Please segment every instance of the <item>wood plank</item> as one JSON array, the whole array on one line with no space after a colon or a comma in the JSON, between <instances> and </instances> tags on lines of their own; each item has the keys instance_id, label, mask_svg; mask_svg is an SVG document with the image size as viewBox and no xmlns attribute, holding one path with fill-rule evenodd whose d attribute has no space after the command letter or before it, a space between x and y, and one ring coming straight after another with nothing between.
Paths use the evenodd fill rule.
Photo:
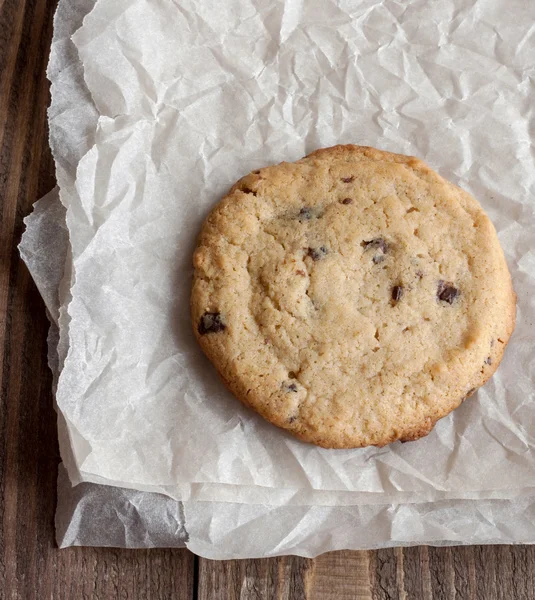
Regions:
<instances>
[{"instance_id":1,"label":"wood plank","mask_svg":"<svg viewBox=\"0 0 535 600\"><path fill-rule=\"evenodd\" d=\"M392 598L404 598L405 593L399 573L399 564L402 559L402 555L393 548L389 548L370 552L370 567L371 589L373 600L386 600ZM404 585L405 576L402 580Z\"/></svg>"},{"instance_id":2,"label":"wood plank","mask_svg":"<svg viewBox=\"0 0 535 600\"><path fill-rule=\"evenodd\" d=\"M369 552L331 552L312 560L299 557L282 557L267 559L224 561L212 561L199 558L199 575L198 600L204 600L329 600L333 599L342 600L373 600L369 572Z\"/></svg>"},{"instance_id":3,"label":"wood plank","mask_svg":"<svg viewBox=\"0 0 535 600\"><path fill-rule=\"evenodd\" d=\"M236 561L211 561L199 558L199 575L198 600L205 600L353 600L535 600L535 548L528 546L490 546L439 548L419 547L386 549L375 551L345 551L328 553L312 560L293 557Z\"/></svg>"},{"instance_id":4,"label":"wood plank","mask_svg":"<svg viewBox=\"0 0 535 600\"><path fill-rule=\"evenodd\" d=\"M271 599L275 600L309 598L311 590L314 585L314 573L313 566L316 561L299 557L280 557L271 559L223 561L213 561L199 558L199 573L198 600L218 600Z\"/></svg>"},{"instance_id":5,"label":"wood plank","mask_svg":"<svg viewBox=\"0 0 535 600\"><path fill-rule=\"evenodd\" d=\"M370 573L370 557L374 554L364 551L356 551L354 552L332 552L322 555L314 560L314 565L313 569L314 577L309 596L313 600L321 600L325 598L336 597L342 600L352 600L356 598L363 600L373 600Z\"/></svg>"},{"instance_id":6,"label":"wood plank","mask_svg":"<svg viewBox=\"0 0 535 600\"><path fill-rule=\"evenodd\" d=\"M404 586L407 597L426 598L432 597L431 573L429 567L429 557L427 547L423 546L421 547L413 547L404 549Z\"/></svg>"},{"instance_id":7,"label":"wood plank","mask_svg":"<svg viewBox=\"0 0 535 600\"><path fill-rule=\"evenodd\" d=\"M69 548L61 551L55 551L59 560L57 562L58 574L42 592L50 595L38 595L42 590L32 590L32 595L24 598L51 598L59 600L89 599L105 600L119 598L131 599L180 600L189 600L193 599L193 555L184 549L161 549L132 551L121 549L91 548Z\"/></svg>"}]
</instances>

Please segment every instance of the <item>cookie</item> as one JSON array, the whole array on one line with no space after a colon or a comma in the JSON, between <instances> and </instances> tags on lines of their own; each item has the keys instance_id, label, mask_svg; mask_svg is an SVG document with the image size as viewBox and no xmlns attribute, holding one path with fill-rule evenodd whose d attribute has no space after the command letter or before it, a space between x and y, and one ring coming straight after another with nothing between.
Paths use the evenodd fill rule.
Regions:
<instances>
[{"instance_id":1,"label":"cookie","mask_svg":"<svg viewBox=\"0 0 535 600\"><path fill-rule=\"evenodd\" d=\"M450 413L490 377L497 368L514 327L516 299L507 266L492 223L474 198L445 180L416 158L347 144L319 150L294 163L285 163L256 170L239 181L205 219L194 256L194 279L191 300L192 325L200 345L236 397L276 425L307 441L326 448L351 448L417 439L429 433L438 419Z\"/></svg>"}]
</instances>

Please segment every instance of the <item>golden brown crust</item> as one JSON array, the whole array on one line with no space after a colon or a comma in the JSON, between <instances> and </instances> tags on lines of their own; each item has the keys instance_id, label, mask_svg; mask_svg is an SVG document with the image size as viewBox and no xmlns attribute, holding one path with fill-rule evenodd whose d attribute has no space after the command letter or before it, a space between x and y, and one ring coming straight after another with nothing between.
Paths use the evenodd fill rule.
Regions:
<instances>
[{"instance_id":1,"label":"golden brown crust","mask_svg":"<svg viewBox=\"0 0 535 600\"><path fill-rule=\"evenodd\" d=\"M195 333L203 350L218 369L230 390L243 402L276 425L311 443L328 448L348 448L419 439L494 374L515 325L515 299L508 270L494 228L477 202L470 195L442 179L419 159L359 146L347 145L318 150L299 161L260 169L239 180L205 220L194 257L195 275L190 306Z\"/></svg>"}]
</instances>

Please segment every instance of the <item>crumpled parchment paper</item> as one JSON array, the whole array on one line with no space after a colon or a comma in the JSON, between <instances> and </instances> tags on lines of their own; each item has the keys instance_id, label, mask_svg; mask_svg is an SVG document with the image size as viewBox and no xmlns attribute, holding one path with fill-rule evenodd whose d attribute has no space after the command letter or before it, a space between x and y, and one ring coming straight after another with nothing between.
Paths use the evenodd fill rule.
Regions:
<instances>
[{"instance_id":1,"label":"crumpled parchment paper","mask_svg":"<svg viewBox=\"0 0 535 600\"><path fill-rule=\"evenodd\" d=\"M190 496L192 483L383 494L403 493L463 495L534 489L533 455L535 358L533 354L535 310L533 188L535 179L529 141L532 18L535 9L519 2L515 11L509 1L468 4L459 0L402 6L394 2L282 2L270 4L239 0L220 3L178 1L100 0L73 36L91 97L99 115L91 146L78 163L74 193L66 204L73 263L72 299L68 305L68 352L58 384L57 403L67 423L79 479L166 493L178 499ZM510 265L519 299L518 328L498 373L487 386L419 443L351 451L329 451L305 445L245 409L228 393L202 355L192 335L188 309L192 252L200 225L209 209L238 177L263 164L295 159L316 147L349 141L417 155L479 198L496 225Z\"/></svg>"},{"instance_id":2,"label":"crumpled parchment paper","mask_svg":"<svg viewBox=\"0 0 535 600\"><path fill-rule=\"evenodd\" d=\"M56 533L59 546L81 545L138 548L186 546L196 553L211 559L244 558L290 554L313 556L330 550L371 548L422 543L436 545L479 543L531 543L535 538L535 503L532 497L512 500L442 501L431 503L390 503L349 506L321 506L246 504L234 502L179 502L164 495L90 483L81 483L73 487L64 467L60 465L58 480L58 505L56 513ZM59 282L61 273L56 267L65 259L68 241L62 233L65 214L56 189L36 204L35 210L26 220L27 227L20 249L34 279L39 285L50 315L57 314L57 292L52 284ZM57 344L59 336L56 324L52 321L49 338L50 366L57 379L58 363ZM42 241L37 248L35 240Z\"/></svg>"},{"instance_id":3,"label":"crumpled parchment paper","mask_svg":"<svg viewBox=\"0 0 535 600\"><path fill-rule=\"evenodd\" d=\"M437 5L382 3L278 3L266 8L258 3L231 2L217 8L202 2L99 1L73 37L76 49L65 32L87 12L88 2L61 2L49 72L52 79L51 136L72 250L60 290L58 365L61 371L56 399L72 459L67 466L71 481L98 481L187 498L219 499L223 488L226 501L257 502L259 489L277 504L299 496L297 504L334 492L355 494L349 502L408 502L455 497L508 497L529 493L532 486L533 358L531 353L535 259L530 246L534 234L529 142L531 53L530 8L521 3L465 6L461 1ZM418 155L479 198L498 228L519 296L519 327L499 372L479 395L441 423L430 437L417 443L362 451L326 451L304 445L263 422L226 393L192 339L187 308L191 252L197 230L208 209L237 177L262 164L294 159L318 146L350 141ZM83 72L89 90L74 83Z\"/></svg>"}]
</instances>

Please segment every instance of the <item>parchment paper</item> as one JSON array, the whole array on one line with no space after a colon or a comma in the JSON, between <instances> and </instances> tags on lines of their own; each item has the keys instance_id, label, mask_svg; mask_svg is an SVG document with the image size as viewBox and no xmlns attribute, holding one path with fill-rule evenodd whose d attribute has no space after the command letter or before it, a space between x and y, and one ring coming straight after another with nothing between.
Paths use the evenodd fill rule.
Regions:
<instances>
[{"instance_id":1,"label":"parchment paper","mask_svg":"<svg viewBox=\"0 0 535 600\"><path fill-rule=\"evenodd\" d=\"M425 544L435 546L476 544L531 543L535 540L535 501L531 499L511 501L452 501L423 504L365 505L346 507L265 506L223 503L184 502L186 520L189 534L187 545L190 550L206 558L217 559L256 558L289 554L312 557L327 551L346 549L354 550Z\"/></svg>"},{"instance_id":2,"label":"parchment paper","mask_svg":"<svg viewBox=\"0 0 535 600\"><path fill-rule=\"evenodd\" d=\"M265 506L191 501L185 503L190 549L211 558L236 558L293 553L309 556L339 548L360 548L413 543L444 543L529 542L533 540L533 499L527 498L513 501L443 502L419 504L336 507ZM413 12L422 6L418 2L406 8L388 2L360 4L361 13L353 30L359 51L357 63L373 66L376 77L388 70L382 58L389 53L389 47L411 49L418 53L421 47L413 43L413 36L428 37L428 52L443 53L460 54L464 64L455 66L451 61L443 71L439 61L434 61L428 78L435 86L438 80L451 91L448 83L458 85L476 77L479 69L470 67L466 75L463 71L467 58L477 61L477 48L465 35L465 49L455 37L458 30L476 29L473 39L481 46L480 69L489 82L483 94L499 100L503 89L493 81L514 73L520 84L518 104L511 103L511 114L520 113L521 121L511 120L513 132L508 148L513 148L515 135L518 143L514 157L523 153L525 168L531 110L526 100L529 88L526 78L532 69L528 53L531 40L528 34L518 39L518 28L501 14L502 6L491 9L481 3L458 10L450 3L441 5L442 21L427 13L421 20ZM181 504L168 497L87 483L71 488L65 473L61 470L58 485L57 533L59 545L104 545L134 547L173 546L182 544L185 537ZM61 0L55 22L55 35L49 72L52 83L53 101L50 111L51 142L56 160L63 205L80 203L75 185L76 166L94 143L98 115L80 78L83 72L70 36L94 4L94 0ZM458 126L439 148L428 147L436 132L424 123L433 110L451 111L443 128L456 128L451 119L459 117L465 99L469 100L466 113L474 114L474 89L458 88L456 98L445 95L414 121L414 138L408 135L411 103L388 106L389 90L369 84L356 86L342 74L339 79L354 94L365 99L372 95L376 108L369 124L364 118L362 130L369 138L339 140L372 143L400 151L417 151L401 147L404 133L425 159L427 150L448 155L448 148L454 147L453 157L467 154L448 174L452 179L463 182L461 175L476 179L468 189L477 190L481 169L488 180L490 166L481 141L471 142L472 132L466 129L461 141L455 141L453 133L464 133ZM62 260L58 258L57 250L65 240L61 209L52 193L28 221L29 227L22 250L54 321L59 317L62 334L52 327L50 338L52 370L59 371L68 348L69 316L66 311L73 279L68 252ZM533 216L528 194L532 181L521 177L517 190L523 192L509 200L514 208L498 228L516 279L531 293L530 284L535 264L529 245L519 245L522 237L517 234ZM337 28L344 19L325 20L323 14L307 27L299 26L300 4L287 3L273 8L266 19L273 31L279 26L280 36L271 41L273 48L299 32L310 36L315 26ZM335 96L317 94L308 100L305 84L301 95L280 90L290 109L294 101L312 113L321 101L334 103ZM508 192L493 198L486 194L479 196L496 223L493 206L500 215ZM350 74L352 68L333 64L324 83L315 62L312 72L318 85L327 85L337 71ZM342 103L346 117L370 116L369 106ZM269 126L269 110L259 122L265 125L267 145L273 145L277 134ZM69 429L64 425L65 438L62 453L64 460L76 431L71 424ZM509 420L507 413L510 402L497 402L491 392L491 402L505 408L497 416L501 426ZM521 65L510 60L506 45L518 42ZM318 118L312 129L340 126L339 122L327 112L327 124ZM529 342L531 322L525 317L521 343ZM469 453L461 443L455 450L470 460L486 460ZM116 3L118 11L104 26L114 28L114 18L120 22L123 5ZM518 21L528 23L530 17L508 4ZM56 287L61 275L61 261L66 260L66 273L58 294ZM533 389L524 379L527 402L518 404L524 412ZM470 157L472 142L478 152L479 164L474 165ZM384 128L385 138L372 139L376 126ZM517 372L534 373L529 364L517 366ZM195 13L182 11L194 25L199 18ZM75 482L79 475L75 463L68 472ZM269 488L250 486L250 493L261 494ZM290 489L280 491L289 503L288 496L300 493ZM496 464L496 479L508 467ZM364 41L377 44L374 49L359 46ZM410 60L404 55L400 62L409 70ZM498 110L496 118L505 127L506 120ZM510 382L500 373L503 383L499 395ZM231 6L225 18L236 20ZM395 145L385 144L389 136L395 136ZM314 145L314 139L308 136L307 151ZM153 2L151 9L160 10L162 3ZM64 341L56 352L55 346L62 336ZM389 496L377 493L384 503ZM394 131L402 121L402 133ZM487 187L495 194L497 184ZM465 440L462 427L457 436ZM494 178L501 183L501 170ZM527 315L534 308L527 302ZM56 231L58 243L49 234ZM60 441L63 415L60 411ZM524 432L529 429L531 421L526 421ZM410 503L418 496L409 493ZM487 96L486 119L490 109ZM492 33L482 36L482 28ZM495 73L488 65L498 65ZM201 98L191 97L192 105ZM496 492L516 494L515 490ZM511 453L510 462L519 458ZM446 164L439 159L434 166ZM505 149L499 158L506 159ZM400 82L409 81L404 74ZM345 5L341 12L352 9ZM490 50L495 40L494 55Z\"/></svg>"},{"instance_id":3,"label":"parchment paper","mask_svg":"<svg viewBox=\"0 0 535 600\"><path fill-rule=\"evenodd\" d=\"M93 145L78 163L74 193L67 204L67 220L72 246L74 279L69 306L68 354L58 385L57 402L67 424L79 478L185 497L193 484L219 484L289 490L312 489L373 494L415 493L427 497L525 493L533 489L534 373L534 226L532 197L534 174L530 146L533 5L522 2L430 3L288 1L269 4L239 0L222 3L176 1L100 0L73 37L92 98L99 114ZM499 372L477 396L439 424L427 439L411 444L356 451L324 451L296 441L239 405L224 389L191 335L188 306L191 254L199 225L211 206L239 176L263 164L295 159L316 147L342 142L354 142L417 155L477 196L496 225L511 268L519 300L518 327ZM76 123L65 123L64 136L77 135Z\"/></svg>"},{"instance_id":4,"label":"parchment paper","mask_svg":"<svg viewBox=\"0 0 535 600\"><path fill-rule=\"evenodd\" d=\"M246 558L293 553L305 556L314 556L323 552L343 548L357 549L422 543L437 544L532 542L535 538L533 497L511 501L461 501L351 506L290 506L248 505L232 502L186 502L187 532L183 504L163 495L89 483L72 486L65 469L60 465L58 480L58 505L56 515L57 542L60 547L75 545L114 546L132 548L188 546L192 551L208 558ZM65 216L56 189L40 201L26 221L27 228L20 247L21 253L42 293L51 315L57 314L58 296L52 282L60 282L60 256L65 260L67 241L62 225ZM56 377L59 363L56 345L58 340L56 323L52 322L49 339L50 365Z\"/></svg>"},{"instance_id":5,"label":"parchment paper","mask_svg":"<svg viewBox=\"0 0 535 600\"><path fill-rule=\"evenodd\" d=\"M96 138L90 124L84 129L84 118L89 121L95 116L94 108L91 108L88 95L82 92L74 85L72 90L70 87L79 71L79 66L75 61L69 62L72 51L68 36L62 38L64 39L59 39L59 43L54 49L53 47L50 74L54 81L53 88L53 104L51 108L51 141L54 149L54 153L59 166L58 176L60 183L63 181L62 190L62 199L65 205L70 206L71 196L76 194L76 188L74 185L74 177L71 176L72 166L76 167L78 158L85 154ZM61 26L70 25L84 14L81 2L62 2L63 9L67 8L63 13L64 20L61 21L62 14L60 9L56 22L56 33L61 30ZM517 269L517 275L525 275L525 279L530 279L528 274L533 272L533 256L530 254L528 245L528 252L523 248L520 254L521 258L520 260L524 260L524 267ZM67 275L64 281L64 292L59 294L64 302L68 302L70 286L73 277L67 268ZM520 211L519 217L524 216L526 221L529 221L529 204L525 203L525 205ZM518 218L513 225L509 224L504 230L513 229L513 233L518 230L522 223L522 219ZM524 106L525 111L520 111L526 120L529 116L529 107ZM532 70L532 65L528 63L524 67L523 74ZM372 12L368 14L368 18L373 12L373 10L382 10L383 7L370 5ZM210 505L205 503L197 505L205 511L208 510ZM76 442L76 437L72 434L78 432L71 426L69 432ZM63 64L62 61L65 57L60 53L62 49L67 50L64 55L68 58ZM522 184L525 197L529 186ZM512 245L517 244L517 237L512 236ZM521 142L526 140L522 140L522 136L519 136L519 148L523 148ZM113 19L105 23L107 28L113 23ZM527 42L529 48L529 37L524 38L524 46ZM362 143L367 140L353 140L340 140L343 141L356 141ZM310 106L314 106L318 103L313 99ZM54 59L58 60L58 56L64 57L54 64ZM66 315L65 326L68 326L68 315ZM120 18L120 10L114 17ZM499 518L495 518L495 522L499 524ZM155 7L158 3L153 3L151 8ZM429 134L434 136L434 131L430 131ZM229 522L229 531L233 525ZM388 94L383 89L383 96ZM110 489L110 496L113 497L113 493ZM334 121L331 117L331 126ZM503 536L499 539L508 539ZM532 394L532 389L530 386L529 390ZM526 180L520 179L521 183ZM386 497L382 495L383 501ZM391 149L397 149L392 147L388 146ZM76 197L73 203L76 204ZM61 309L60 312L60 322L61 320ZM65 344L65 351L68 349ZM520 57L523 52L519 52ZM320 81L317 77L315 81ZM275 135L272 131L270 135ZM527 372L532 374L532 370ZM133 485L138 485L135 481ZM241 510L238 505L237 510ZM375 54L379 55L378 50ZM279 5L277 9L282 8ZM287 97L291 99L292 95ZM419 141L425 141L423 138ZM122 8L117 5L118 9ZM378 145L377 141L373 142ZM280 159L279 155L276 160ZM529 138L525 139L529 142ZM81 538L83 541L83 534ZM426 133L424 128L423 132Z\"/></svg>"}]
</instances>

